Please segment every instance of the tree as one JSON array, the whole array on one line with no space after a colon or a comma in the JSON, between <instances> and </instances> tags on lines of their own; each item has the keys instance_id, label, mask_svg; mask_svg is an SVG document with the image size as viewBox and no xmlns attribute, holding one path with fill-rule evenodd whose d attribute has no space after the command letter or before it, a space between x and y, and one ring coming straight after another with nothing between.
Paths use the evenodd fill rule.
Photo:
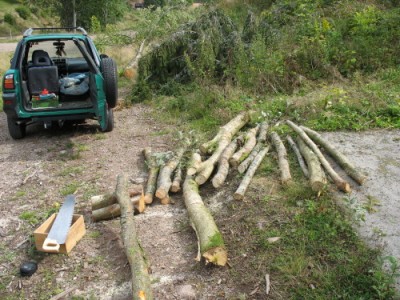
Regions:
<instances>
[{"instance_id":1,"label":"tree","mask_svg":"<svg viewBox=\"0 0 400 300\"><path fill-rule=\"evenodd\" d=\"M102 28L105 28L107 24L111 24L116 22L123 17L124 11L126 11L128 7L126 0L44 0L31 0L26 3L51 10L52 12L60 17L60 22L62 26L69 27L73 26L73 19L74 13L71 8L73 7L73 2L75 2L76 18L76 24L79 26L90 29L92 16L95 16L99 21Z\"/></svg>"}]
</instances>

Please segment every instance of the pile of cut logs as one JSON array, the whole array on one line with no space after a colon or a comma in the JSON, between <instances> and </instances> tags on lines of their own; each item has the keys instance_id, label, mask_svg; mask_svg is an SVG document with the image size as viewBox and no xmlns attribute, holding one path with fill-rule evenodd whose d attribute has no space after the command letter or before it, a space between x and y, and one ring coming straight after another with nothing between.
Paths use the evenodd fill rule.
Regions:
<instances>
[{"instance_id":1,"label":"pile of cut logs","mask_svg":"<svg viewBox=\"0 0 400 300\"><path fill-rule=\"evenodd\" d=\"M242 112L225 125L220 128L216 136L211 140L201 145L199 149L188 154L187 146L181 147L176 152L153 153L150 148L143 149L143 153L149 172L145 188L139 186L129 191L126 176L119 176L116 191L111 194L92 197L92 219L98 221L121 216L122 234L127 255L134 275L132 286L137 295L141 293L148 296L142 299L151 299L148 279L142 280L148 277L144 255L134 233L133 208L140 214L144 211L146 206L153 202L154 197L158 198L163 205L171 202L170 192L175 193L183 190L184 200L192 226L198 239L198 253L197 260L204 258L205 262L220 266L224 266L227 262L228 257L223 238L210 212L203 202L199 192L199 187L208 181L212 175L211 183L216 188L222 187L231 168L244 175L241 182L234 195L234 199L242 200L253 176L270 148L268 139L277 153L282 185L289 185L292 181L286 148L277 132L269 131L268 122L263 122L244 133L238 133L250 120L249 112ZM285 121L298 135L295 141L291 137L287 136L288 143L294 152L304 175L308 178L313 191L319 192L326 186L328 177L341 191L348 193L351 191L350 185L334 170L318 146L322 147L344 170L351 177L360 185L365 181L366 177L353 166L346 157L316 132L303 126L298 126L290 121ZM184 181L182 175L185 170L186 174ZM141 269L143 274L139 275Z\"/></svg>"}]
</instances>

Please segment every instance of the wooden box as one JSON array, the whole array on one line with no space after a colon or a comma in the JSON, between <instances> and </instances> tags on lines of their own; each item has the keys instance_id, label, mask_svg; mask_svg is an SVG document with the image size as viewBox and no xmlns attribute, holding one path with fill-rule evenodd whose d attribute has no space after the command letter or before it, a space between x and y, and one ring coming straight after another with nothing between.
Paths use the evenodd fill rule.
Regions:
<instances>
[{"instance_id":1,"label":"wooden box","mask_svg":"<svg viewBox=\"0 0 400 300\"><path fill-rule=\"evenodd\" d=\"M58 214L53 214L38 228L34 232L35 245L38 251L55 253L68 254L82 237L83 237L86 232L83 215L76 215L78 214L73 215L72 223L69 231L67 237L65 244L61 244L59 250L56 252L51 251L47 251L42 248L44 242L47 237L50 230L57 215Z\"/></svg>"}]
</instances>

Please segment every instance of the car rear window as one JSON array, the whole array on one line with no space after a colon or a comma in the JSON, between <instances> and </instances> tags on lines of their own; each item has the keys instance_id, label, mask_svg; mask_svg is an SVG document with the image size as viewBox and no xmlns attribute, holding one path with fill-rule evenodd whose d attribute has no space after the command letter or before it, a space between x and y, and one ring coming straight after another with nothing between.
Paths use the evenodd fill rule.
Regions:
<instances>
[{"instance_id":1,"label":"car rear window","mask_svg":"<svg viewBox=\"0 0 400 300\"><path fill-rule=\"evenodd\" d=\"M53 40L49 41L31 42L31 47L29 51L28 60L32 61L32 53L36 50L43 50L47 52L51 58L57 58L61 57L70 58L83 58L83 56L79 49L72 40L62 40L56 41Z\"/></svg>"}]
</instances>

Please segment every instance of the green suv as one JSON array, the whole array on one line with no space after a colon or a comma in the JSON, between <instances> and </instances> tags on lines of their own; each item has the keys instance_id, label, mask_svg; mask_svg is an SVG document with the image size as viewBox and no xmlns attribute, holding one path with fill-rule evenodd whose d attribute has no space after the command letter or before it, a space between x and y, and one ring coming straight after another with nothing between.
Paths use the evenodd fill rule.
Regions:
<instances>
[{"instance_id":1,"label":"green suv","mask_svg":"<svg viewBox=\"0 0 400 300\"><path fill-rule=\"evenodd\" d=\"M26 126L33 123L42 122L46 128L54 124L62 124L66 122L81 122L87 119L96 119L99 123L101 131L106 132L111 131L114 125L113 110L117 103L118 94L117 83L117 68L114 60L103 54L99 54L93 42L83 28L30 28L26 30L21 41L17 45L10 67L3 76L3 110L6 114L9 132L12 138L17 139L23 138L26 133Z\"/></svg>"}]
</instances>

